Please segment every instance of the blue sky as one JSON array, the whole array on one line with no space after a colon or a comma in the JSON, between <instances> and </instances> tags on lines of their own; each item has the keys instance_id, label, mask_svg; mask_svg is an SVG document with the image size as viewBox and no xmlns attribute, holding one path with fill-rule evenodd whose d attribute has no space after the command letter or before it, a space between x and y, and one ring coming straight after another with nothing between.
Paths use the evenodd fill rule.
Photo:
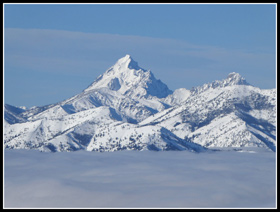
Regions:
<instances>
[{"instance_id":1,"label":"blue sky","mask_svg":"<svg viewBox=\"0 0 280 212\"><path fill-rule=\"evenodd\" d=\"M229 73L234 71L240 73L248 82L257 87L268 89L275 88L276 74L275 66L276 26L276 4L270 4L135 4L38 4L4 4L4 102L17 106L24 105L28 107L45 105L58 102L79 93L110 67L120 58L129 53L143 68L150 70L173 90L183 87L189 89L212 81L226 78Z\"/></svg>"}]
</instances>

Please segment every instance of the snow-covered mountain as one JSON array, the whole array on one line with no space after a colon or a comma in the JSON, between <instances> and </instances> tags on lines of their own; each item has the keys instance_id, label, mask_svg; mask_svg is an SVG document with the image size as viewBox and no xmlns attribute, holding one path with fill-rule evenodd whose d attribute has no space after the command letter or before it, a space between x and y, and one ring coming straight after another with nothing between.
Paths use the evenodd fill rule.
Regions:
<instances>
[{"instance_id":1,"label":"snow-covered mountain","mask_svg":"<svg viewBox=\"0 0 280 212\"><path fill-rule=\"evenodd\" d=\"M143 150L175 150L204 151L206 147L232 147L255 146L264 147L275 151L276 145L276 89L262 90L252 86L237 73L230 73L226 79L210 83L188 90L184 88L178 89L173 92L163 83L154 77L151 71L143 69L132 59L129 54L118 61L84 90L79 94L58 103L41 107L33 107L29 109L5 105L4 138L4 148L17 148L38 149L42 151L71 151L81 149L85 149L89 151L113 151L126 149Z\"/></svg>"},{"instance_id":2,"label":"snow-covered mountain","mask_svg":"<svg viewBox=\"0 0 280 212\"><path fill-rule=\"evenodd\" d=\"M276 89L266 90L262 90L250 85L237 73L230 73L227 79L206 84L200 87L195 88L190 91L190 96L180 105L168 109L146 119L139 124L140 126L151 125L163 126L168 129L180 138L200 144L206 147L233 147L256 146L269 148L275 152L276 144Z\"/></svg>"}]
</instances>

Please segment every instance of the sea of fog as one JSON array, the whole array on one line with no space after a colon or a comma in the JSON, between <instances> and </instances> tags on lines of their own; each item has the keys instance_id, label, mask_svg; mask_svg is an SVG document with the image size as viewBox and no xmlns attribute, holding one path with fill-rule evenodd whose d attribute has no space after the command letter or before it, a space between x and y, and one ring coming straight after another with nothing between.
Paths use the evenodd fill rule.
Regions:
<instances>
[{"instance_id":1,"label":"sea of fog","mask_svg":"<svg viewBox=\"0 0 280 212\"><path fill-rule=\"evenodd\" d=\"M55 153L46 153L33 150L4 150L4 208L11 208L237 208L276 208L276 154L270 151L218 151L202 153L193 153L186 151L168 151L164 152L146 151L93 152L82 151Z\"/></svg>"}]
</instances>

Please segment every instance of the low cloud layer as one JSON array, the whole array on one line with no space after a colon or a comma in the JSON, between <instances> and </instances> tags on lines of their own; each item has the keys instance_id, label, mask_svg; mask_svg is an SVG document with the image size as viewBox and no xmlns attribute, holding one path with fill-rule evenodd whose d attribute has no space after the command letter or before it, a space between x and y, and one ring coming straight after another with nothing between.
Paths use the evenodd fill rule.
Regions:
<instances>
[{"instance_id":1,"label":"low cloud layer","mask_svg":"<svg viewBox=\"0 0 280 212\"><path fill-rule=\"evenodd\" d=\"M196 153L171 151L172 152L130 151L103 153L81 151L68 153L42 153L30 150L5 150L4 189L4 207L65 207L69 208L76 207L82 208L87 207L154 207L159 208L172 207L177 208L200 207L228 207L232 208L239 207L251 207L255 208L264 207L275 207L275 154L271 152L260 152L256 153L246 152L234 152Z\"/></svg>"}]
</instances>

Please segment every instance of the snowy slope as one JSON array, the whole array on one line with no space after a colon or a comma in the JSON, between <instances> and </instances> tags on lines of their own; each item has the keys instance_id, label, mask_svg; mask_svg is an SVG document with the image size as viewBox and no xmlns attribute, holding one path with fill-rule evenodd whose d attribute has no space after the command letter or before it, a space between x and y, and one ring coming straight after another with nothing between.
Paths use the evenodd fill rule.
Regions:
<instances>
[{"instance_id":1,"label":"snowy slope","mask_svg":"<svg viewBox=\"0 0 280 212\"><path fill-rule=\"evenodd\" d=\"M25 118L20 115L25 111L25 110L21 108L17 107L7 104L5 104L4 107L4 113L5 121L11 124L25 122L26 120Z\"/></svg>"},{"instance_id":2,"label":"snowy slope","mask_svg":"<svg viewBox=\"0 0 280 212\"><path fill-rule=\"evenodd\" d=\"M169 95L165 98L162 100L166 103L173 106L182 104L185 100L186 101L191 94L191 91L184 88L178 88L180 89L176 89L173 93Z\"/></svg>"},{"instance_id":3,"label":"snowy slope","mask_svg":"<svg viewBox=\"0 0 280 212\"><path fill-rule=\"evenodd\" d=\"M179 106L168 109L148 118L140 123L140 125L155 125L162 126L168 129L179 137L202 145L208 147L233 147L254 146L267 147L275 152L276 140L275 134L276 132L276 94L274 89L270 90L262 90L245 83L247 81L241 79L240 75L235 73L233 77L231 73L228 78L223 81L216 81L213 83L208 83L201 87L193 89L187 100Z\"/></svg>"},{"instance_id":4,"label":"snowy slope","mask_svg":"<svg viewBox=\"0 0 280 212\"><path fill-rule=\"evenodd\" d=\"M98 108L90 109L88 110L66 115L62 117L54 118L45 118L27 122L10 125L6 123L4 133L4 145L6 148L27 149L38 149L42 151L67 151L81 149L85 148L94 133L96 128L115 121L111 114L110 108L106 107L100 107Z\"/></svg>"},{"instance_id":5,"label":"snowy slope","mask_svg":"<svg viewBox=\"0 0 280 212\"><path fill-rule=\"evenodd\" d=\"M169 131L161 127L154 126L150 127L140 127L137 125L121 122L115 119L112 115L111 108L104 106L67 115L56 119L52 118L47 118L21 123L11 125L7 123L5 124L4 143L5 148L18 149L37 149L41 151L72 151L80 149L85 149L89 151L114 151L127 149L128 150L188 150L198 152L206 150L199 145L191 143L179 138Z\"/></svg>"},{"instance_id":6,"label":"snowy slope","mask_svg":"<svg viewBox=\"0 0 280 212\"><path fill-rule=\"evenodd\" d=\"M184 88L178 89L173 92L163 83L155 78L152 72L142 68L127 54L126 56L120 59L81 93L58 103L39 107L33 107L29 109L5 105L4 140L4 148L15 148L38 149L42 151L71 151L79 149L86 149L90 151L113 151L125 149L131 149L144 150L148 149L159 150L180 150L201 151L205 150L200 145L207 147L237 147L254 146L268 148L275 152L276 146L276 89L264 90L251 86L239 73L230 73L226 79L210 83L188 90Z\"/></svg>"},{"instance_id":7,"label":"snowy slope","mask_svg":"<svg viewBox=\"0 0 280 212\"><path fill-rule=\"evenodd\" d=\"M93 151L106 151L129 150L153 150L157 151L168 150L186 150L198 152L205 151L206 149L194 143L188 142L178 137L166 129L162 127L156 126L146 126L140 127L137 125L127 123L121 124L115 124L115 123L109 127L103 128L99 128L96 132L88 146L86 150Z\"/></svg>"}]
</instances>

